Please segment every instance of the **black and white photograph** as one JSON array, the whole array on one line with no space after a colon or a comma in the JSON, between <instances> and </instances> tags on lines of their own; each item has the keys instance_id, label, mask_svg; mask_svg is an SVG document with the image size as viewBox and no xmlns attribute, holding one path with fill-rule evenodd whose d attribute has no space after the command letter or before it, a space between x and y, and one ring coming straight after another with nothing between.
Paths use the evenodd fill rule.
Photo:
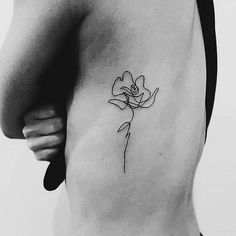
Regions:
<instances>
[{"instance_id":1,"label":"black and white photograph","mask_svg":"<svg viewBox=\"0 0 236 236\"><path fill-rule=\"evenodd\" d=\"M236 0L9 0L0 0L0 236L236 236L236 42Z\"/></svg>"}]
</instances>

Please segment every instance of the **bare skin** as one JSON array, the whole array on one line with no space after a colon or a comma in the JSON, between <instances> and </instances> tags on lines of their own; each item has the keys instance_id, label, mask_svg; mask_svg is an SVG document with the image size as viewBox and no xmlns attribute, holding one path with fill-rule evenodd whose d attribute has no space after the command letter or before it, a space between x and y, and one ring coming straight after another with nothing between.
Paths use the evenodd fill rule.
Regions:
<instances>
[{"instance_id":1,"label":"bare skin","mask_svg":"<svg viewBox=\"0 0 236 236\"><path fill-rule=\"evenodd\" d=\"M73 34L73 41L70 45L78 55L74 59L79 68L74 79L73 88L67 101L67 136L65 153L67 168L67 178L66 185L71 207L72 228L71 235L146 235L175 236L199 236L199 228L195 217L192 200L192 189L194 174L202 152L205 133L205 59L201 28L195 0L167 1L154 0L122 1L107 1L103 0L89 1L51 1L43 0L36 9L42 9L44 17L35 18L36 27L31 26L32 22L26 21L20 28L18 24L20 11L16 10L16 15L0 60L5 62L4 67L1 71L1 89L1 118L2 128L9 137L23 137L21 120L37 100L34 95L40 92L38 84L45 69L54 58L63 37ZM130 137L126 154L126 172L124 173L123 158L124 148L126 144L125 133L116 133L120 125L131 118L130 110L121 110L108 102L112 97L112 87L116 78L121 76L127 70L131 72L135 79L142 75L146 78L146 86L152 92L159 88L155 103L150 108L135 113L130 130ZM15 46L14 36L18 26L23 36L22 42L30 42L25 48ZM13 58L18 69L12 70L8 62ZM44 35L39 44L36 39L40 33ZM28 1L24 1L26 10L31 6ZM63 19L63 27L57 31L62 22L57 19ZM14 84L15 80L18 84L17 93ZM28 63L21 63L28 57ZM17 48L10 51L12 45ZM47 9L54 9L49 14ZM32 28L37 32L32 34ZM51 131L45 134L51 136ZM25 33L26 25L29 30ZM12 118L8 119L10 113Z\"/></svg>"}]
</instances>

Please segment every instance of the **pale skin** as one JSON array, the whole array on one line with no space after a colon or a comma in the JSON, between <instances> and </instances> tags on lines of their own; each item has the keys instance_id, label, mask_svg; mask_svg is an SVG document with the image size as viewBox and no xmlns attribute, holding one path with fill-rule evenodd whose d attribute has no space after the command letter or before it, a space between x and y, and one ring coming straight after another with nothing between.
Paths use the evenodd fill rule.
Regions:
<instances>
[{"instance_id":1,"label":"pale skin","mask_svg":"<svg viewBox=\"0 0 236 236\"><path fill-rule=\"evenodd\" d=\"M205 87L206 81L205 54L199 17L195 0L44 0L40 1L24 0L16 0L12 23L4 45L0 54L0 114L1 128L8 138L26 138L28 145L38 160L54 161L65 143L66 179L66 186L71 208L71 231L64 234L76 236L86 235L97 236L199 236L199 229L193 206L192 191L194 176L204 144L205 132ZM137 106L144 107L136 113L128 130L116 133L120 126L131 119L130 109L123 110L107 101L117 98L111 91L115 80L126 71L130 71L135 82L138 77L145 77L145 87L151 91L150 97L142 93ZM126 94L125 105L135 108L138 97L130 96L139 92L142 86L134 87L123 87ZM150 102L152 93L156 94L152 107L144 108L145 97ZM125 138L126 133L130 133L129 139ZM125 152L125 172L124 169L124 150Z\"/></svg>"}]
</instances>

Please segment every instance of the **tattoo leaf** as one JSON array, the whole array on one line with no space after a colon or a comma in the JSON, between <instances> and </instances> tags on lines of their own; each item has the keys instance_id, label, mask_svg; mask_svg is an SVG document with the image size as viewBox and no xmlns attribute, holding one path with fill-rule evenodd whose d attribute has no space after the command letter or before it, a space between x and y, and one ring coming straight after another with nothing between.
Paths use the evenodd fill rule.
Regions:
<instances>
[{"instance_id":1,"label":"tattoo leaf","mask_svg":"<svg viewBox=\"0 0 236 236\"><path fill-rule=\"evenodd\" d=\"M125 102L121 100L117 99L110 99L108 102L118 107L122 110L124 110L126 107L127 106Z\"/></svg>"},{"instance_id":2,"label":"tattoo leaf","mask_svg":"<svg viewBox=\"0 0 236 236\"><path fill-rule=\"evenodd\" d=\"M122 124L119 128L117 132L120 132L129 126L130 126L130 122L126 122Z\"/></svg>"}]
</instances>

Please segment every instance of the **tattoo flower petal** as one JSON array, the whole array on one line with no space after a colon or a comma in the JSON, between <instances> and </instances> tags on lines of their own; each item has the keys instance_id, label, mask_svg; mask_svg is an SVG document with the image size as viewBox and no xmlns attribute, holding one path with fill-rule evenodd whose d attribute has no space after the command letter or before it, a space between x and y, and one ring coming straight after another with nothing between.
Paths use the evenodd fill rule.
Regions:
<instances>
[{"instance_id":1,"label":"tattoo flower petal","mask_svg":"<svg viewBox=\"0 0 236 236\"><path fill-rule=\"evenodd\" d=\"M113 96L115 96L126 93L130 95L131 95L131 93L130 89L132 85L135 85L132 74L128 71L125 71L122 76L123 77L117 77L117 78L114 83L112 88L112 92Z\"/></svg>"},{"instance_id":2,"label":"tattoo flower petal","mask_svg":"<svg viewBox=\"0 0 236 236\"><path fill-rule=\"evenodd\" d=\"M135 82L136 85L139 89L139 94L143 94L143 99L141 100L146 100L150 98L151 94L151 93L147 88L146 89L144 84L145 82L145 77L142 75L138 77Z\"/></svg>"},{"instance_id":3,"label":"tattoo flower petal","mask_svg":"<svg viewBox=\"0 0 236 236\"><path fill-rule=\"evenodd\" d=\"M122 110L124 110L125 109L127 105L124 101L117 99L110 99L108 102L118 107Z\"/></svg>"},{"instance_id":4,"label":"tattoo flower petal","mask_svg":"<svg viewBox=\"0 0 236 236\"><path fill-rule=\"evenodd\" d=\"M157 88L149 98L148 100L144 101L140 104L141 106L141 108L148 108L153 105L154 101L155 103L156 96L159 90L159 88Z\"/></svg>"}]
</instances>

